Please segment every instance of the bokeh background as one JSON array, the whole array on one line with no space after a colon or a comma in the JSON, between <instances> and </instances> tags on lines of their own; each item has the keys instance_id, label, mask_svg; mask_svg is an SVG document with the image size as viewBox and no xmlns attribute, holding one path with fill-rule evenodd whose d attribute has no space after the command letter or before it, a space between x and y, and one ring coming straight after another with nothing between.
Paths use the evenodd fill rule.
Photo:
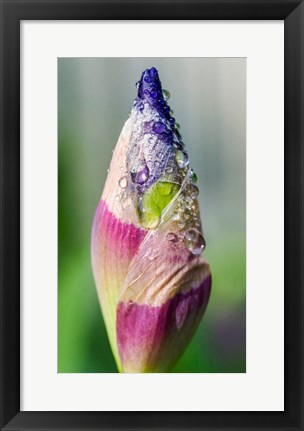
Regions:
<instances>
[{"instance_id":1,"label":"bokeh background","mask_svg":"<svg viewBox=\"0 0 304 431\"><path fill-rule=\"evenodd\" d=\"M191 167L199 174L200 203L204 232L207 243L205 255L212 267L213 285L209 306L197 332L187 350L172 372L202 372L213 373L246 371L246 148L246 60L242 58L59 58L58 63L58 201L58 372L79 373L117 372L108 341L97 297L91 268L90 253L90 235L94 212L102 192L113 150L136 95L135 83L139 80L142 71L153 66L158 69L163 87L172 93L169 102L177 122L181 124L181 131L190 159Z\"/></svg>"}]
</instances>

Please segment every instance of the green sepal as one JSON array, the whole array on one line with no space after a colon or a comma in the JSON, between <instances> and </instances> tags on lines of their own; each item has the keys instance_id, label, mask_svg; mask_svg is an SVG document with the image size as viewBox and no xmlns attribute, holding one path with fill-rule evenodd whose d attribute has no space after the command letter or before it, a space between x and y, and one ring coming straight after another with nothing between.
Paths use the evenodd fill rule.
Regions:
<instances>
[{"instance_id":1,"label":"green sepal","mask_svg":"<svg viewBox=\"0 0 304 431\"><path fill-rule=\"evenodd\" d=\"M160 221L162 212L172 200L180 188L180 185L170 182L156 182L147 190L139 200L139 203L137 207L137 212L139 221L142 227L149 229L152 229L157 227Z\"/></svg>"}]
</instances>

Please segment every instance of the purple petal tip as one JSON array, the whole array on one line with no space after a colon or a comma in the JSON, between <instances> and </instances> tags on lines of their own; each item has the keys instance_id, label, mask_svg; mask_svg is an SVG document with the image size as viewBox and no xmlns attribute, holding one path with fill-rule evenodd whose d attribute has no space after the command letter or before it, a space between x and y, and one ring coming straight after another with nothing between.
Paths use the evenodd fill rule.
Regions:
<instances>
[{"instance_id":1,"label":"purple petal tip","mask_svg":"<svg viewBox=\"0 0 304 431\"><path fill-rule=\"evenodd\" d=\"M141 105L145 102L147 102L156 109L161 116L170 121L171 118L170 113L170 108L166 102L160 79L156 68L152 67L151 69L146 69L142 74L141 78L139 82L136 104L140 109L143 105ZM164 91L169 94L165 89Z\"/></svg>"}]
</instances>

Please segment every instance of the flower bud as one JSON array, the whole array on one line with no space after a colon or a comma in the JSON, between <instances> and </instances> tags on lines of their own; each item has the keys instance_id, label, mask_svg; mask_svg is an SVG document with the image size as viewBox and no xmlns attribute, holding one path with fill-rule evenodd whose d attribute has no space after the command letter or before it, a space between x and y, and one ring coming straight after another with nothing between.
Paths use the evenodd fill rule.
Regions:
<instances>
[{"instance_id":1,"label":"flower bud","mask_svg":"<svg viewBox=\"0 0 304 431\"><path fill-rule=\"evenodd\" d=\"M138 94L129 118L123 128L114 152L104 190L95 215L92 232L92 256L93 270L100 302L110 342L119 370L125 372L168 372L179 358L189 343L203 315L208 303L211 287L211 277L209 265L201 255L205 247L205 241L202 232L198 202L197 176L189 166L189 159L168 103L169 92L162 89L156 68L144 70L138 86Z\"/></svg>"}]
</instances>

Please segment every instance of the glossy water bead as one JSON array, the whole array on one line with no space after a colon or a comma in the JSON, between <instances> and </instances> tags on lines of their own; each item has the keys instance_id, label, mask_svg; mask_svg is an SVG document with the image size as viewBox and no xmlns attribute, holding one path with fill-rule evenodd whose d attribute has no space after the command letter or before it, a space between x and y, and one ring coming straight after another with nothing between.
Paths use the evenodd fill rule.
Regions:
<instances>
[{"instance_id":1,"label":"glossy water bead","mask_svg":"<svg viewBox=\"0 0 304 431\"><path fill-rule=\"evenodd\" d=\"M147 165L145 165L143 169L137 172L133 173L131 173L131 177L133 182L136 183L140 185L144 184L148 179L149 177L149 170Z\"/></svg>"},{"instance_id":2,"label":"glossy water bead","mask_svg":"<svg viewBox=\"0 0 304 431\"><path fill-rule=\"evenodd\" d=\"M153 126L153 131L158 134L159 134L163 133L166 127L165 124L159 121L157 122L155 122Z\"/></svg>"},{"instance_id":3,"label":"glossy water bead","mask_svg":"<svg viewBox=\"0 0 304 431\"><path fill-rule=\"evenodd\" d=\"M206 245L205 240L203 236L198 230L194 229L190 229L184 233L184 242L189 251L195 255L200 255L201 253L204 249Z\"/></svg>"},{"instance_id":4,"label":"glossy water bead","mask_svg":"<svg viewBox=\"0 0 304 431\"><path fill-rule=\"evenodd\" d=\"M169 100L170 96L170 92L168 90L164 89L162 91L163 96L166 101Z\"/></svg>"},{"instance_id":5,"label":"glossy water bead","mask_svg":"<svg viewBox=\"0 0 304 431\"><path fill-rule=\"evenodd\" d=\"M188 178L191 180L193 184L196 184L198 181L198 175L192 170L194 169L189 169L187 173Z\"/></svg>"},{"instance_id":6,"label":"glossy water bead","mask_svg":"<svg viewBox=\"0 0 304 431\"><path fill-rule=\"evenodd\" d=\"M177 151L175 158L177 163L180 168L182 168L186 167L189 163L189 159L187 153L183 151L179 150L180 151Z\"/></svg>"},{"instance_id":7,"label":"glossy water bead","mask_svg":"<svg viewBox=\"0 0 304 431\"><path fill-rule=\"evenodd\" d=\"M119 182L119 186L123 189L127 187L128 183L127 177L125 176L124 176L120 178Z\"/></svg>"},{"instance_id":8,"label":"glossy water bead","mask_svg":"<svg viewBox=\"0 0 304 431\"><path fill-rule=\"evenodd\" d=\"M158 94L156 90L152 90L150 93L151 97L154 99L156 99L158 96Z\"/></svg>"}]
</instances>

